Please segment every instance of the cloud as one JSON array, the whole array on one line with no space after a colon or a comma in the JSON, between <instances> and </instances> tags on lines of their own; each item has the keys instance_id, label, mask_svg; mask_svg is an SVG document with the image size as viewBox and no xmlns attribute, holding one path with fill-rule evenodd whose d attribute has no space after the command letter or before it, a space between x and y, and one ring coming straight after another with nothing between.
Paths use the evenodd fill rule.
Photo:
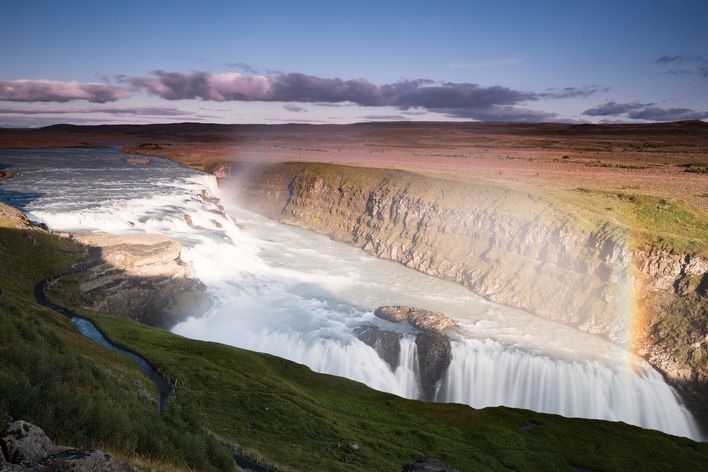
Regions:
<instances>
[{"instance_id":1,"label":"cloud","mask_svg":"<svg viewBox=\"0 0 708 472\"><path fill-rule=\"evenodd\" d=\"M549 89L541 93L521 91L501 86L482 86L470 83L437 82L425 79L406 80L388 84L378 85L364 79L345 80L337 78L324 78L298 73L279 74L274 76L258 75L248 75L237 72L214 74L199 72L187 74L171 72L155 71L151 77L123 77L121 81L140 91L169 100L196 99L211 101L254 101L311 103L320 105L350 103L355 105L378 107L389 106L403 111L413 108L421 108L460 117L491 116L497 117L516 116L525 120L534 117L548 117L556 115L511 107L525 102L543 99L557 99L589 96L603 90L596 86Z\"/></svg>"},{"instance_id":2,"label":"cloud","mask_svg":"<svg viewBox=\"0 0 708 472\"><path fill-rule=\"evenodd\" d=\"M379 120L392 121L407 121L408 119L407 117L400 114L372 114L368 115L364 115L359 117L359 119L362 119L375 121Z\"/></svg>"},{"instance_id":3,"label":"cloud","mask_svg":"<svg viewBox=\"0 0 708 472\"><path fill-rule=\"evenodd\" d=\"M590 116L613 116L622 114L645 107L652 105L651 103L641 103L637 102L627 103L618 103L613 101L609 101L601 105L585 110L582 114Z\"/></svg>"},{"instance_id":4,"label":"cloud","mask_svg":"<svg viewBox=\"0 0 708 472\"><path fill-rule=\"evenodd\" d=\"M659 57L652 62L662 65L676 65L680 64L684 66L667 70L666 73L673 75L696 75L702 78L708 78L708 56L695 54L680 54L676 55L667 55ZM694 68L689 68L692 64Z\"/></svg>"},{"instance_id":5,"label":"cloud","mask_svg":"<svg viewBox=\"0 0 708 472\"><path fill-rule=\"evenodd\" d=\"M230 72L215 74L200 72L190 74L170 73L158 70L154 72L155 77L121 77L120 80L127 83L137 90L144 91L151 95L156 95L168 100L193 99L198 99L214 101L245 101L262 100L268 97L272 91L269 77L256 75L246 75L236 72Z\"/></svg>"},{"instance_id":6,"label":"cloud","mask_svg":"<svg viewBox=\"0 0 708 472\"><path fill-rule=\"evenodd\" d=\"M570 98L587 98L599 92L608 92L612 87L602 87L595 85L590 86L556 88L547 89L543 92L536 95L539 98L559 99Z\"/></svg>"},{"instance_id":7,"label":"cloud","mask_svg":"<svg viewBox=\"0 0 708 472\"><path fill-rule=\"evenodd\" d=\"M0 80L0 100L20 102L68 102L74 100L85 100L95 103L103 103L116 101L130 96L131 92L124 88L102 83L96 83L72 81L68 82L49 80L23 80Z\"/></svg>"},{"instance_id":8,"label":"cloud","mask_svg":"<svg viewBox=\"0 0 708 472\"><path fill-rule=\"evenodd\" d=\"M590 116L617 116L624 115L631 120L664 121L699 120L708 118L708 113L686 108L664 108L656 106L652 103L641 103L637 102L627 103L619 103L611 101L604 104L585 110L582 114Z\"/></svg>"},{"instance_id":9,"label":"cloud","mask_svg":"<svg viewBox=\"0 0 708 472\"><path fill-rule=\"evenodd\" d=\"M184 116L193 115L193 113L181 110L175 107L105 107L95 106L93 107L72 108L40 107L27 108L7 107L0 107L0 114L35 115L78 114L83 114L102 113L115 115L146 116Z\"/></svg>"},{"instance_id":10,"label":"cloud","mask_svg":"<svg viewBox=\"0 0 708 472\"><path fill-rule=\"evenodd\" d=\"M694 54L689 54L681 53L683 54L671 55L666 55L656 58L653 62L657 64L665 64L688 63L704 62L708 61L708 57L702 55Z\"/></svg>"},{"instance_id":11,"label":"cloud","mask_svg":"<svg viewBox=\"0 0 708 472\"><path fill-rule=\"evenodd\" d=\"M449 67L455 69L480 68L498 66L509 65L519 63L523 61L519 58L502 58L498 59L494 59L485 61L475 62L457 62L448 64Z\"/></svg>"},{"instance_id":12,"label":"cloud","mask_svg":"<svg viewBox=\"0 0 708 472\"><path fill-rule=\"evenodd\" d=\"M296 104L292 103L285 103L283 106L284 109L291 112L305 112L308 110L307 109Z\"/></svg>"},{"instance_id":13,"label":"cloud","mask_svg":"<svg viewBox=\"0 0 708 472\"><path fill-rule=\"evenodd\" d=\"M259 72L258 68L250 64L242 62L235 62L231 63L226 63L225 66L232 68L238 69L244 72L253 73L257 73Z\"/></svg>"},{"instance_id":14,"label":"cloud","mask_svg":"<svg viewBox=\"0 0 708 472\"><path fill-rule=\"evenodd\" d=\"M654 63L661 64L670 64L679 62L683 62L683 57L680 55L665 55L659 57L654 60Z\"/></svg>"},{"instance_id":15,"label":"cloud","mask_svg":"<svg viewBox=\"0 0 708 472\"><path fill-rule=\"evenodd\" d=\"M434 111L445 114L451 117L460 118L468 118L482 121L517 122L533 122L554 120L558 118L557 114L520 107L510 106L491 106L483 108L462 110L456 109L431 109Z\"/></svg>"},{"instance_id":16,"label":"cloud","mask_svg":"<svg viewBox=\"0 0 708 472\"><path fill-rule=\"evenodd\" d=\"M650 121L670 121L693 120L697 120L708 119L708 113L686 108L673 108L647 107L643 109L630 112L627 116L632 119L638 119Z\"/></svg>"},{"instance_id":17,"label":"cloud","mask_svg":"<svg viewBox=\"0 0 708 472\"><path fill-rule=\"evenodd\" d=\"M483 86L478 84L461 82L443 82L424 79L405 80L384 84L375 84L363 78L355 79L326 78L298 73L256 74L233 71L213 74L205 72L182 73L157 70L147 76L116 76L119 86L102 83L63 82L46 80L24 81L0 81L0 100L47 102L65 102L81 99L96 103L104 103L128 97L136 93L144 93L167 100L196 100L216 102L283 102L283 109L293 112L307 111L303 105L386 107L406 115L422 112L434 112L457 118L503 121L534 121L555 118L556 114L529 109L527 104L534 101L586 97L608 90L595 86L555 88L537 92L524 91L502 86ZM167 107L85 109L73 113L98 113L127 114L165 116L183 114L178 109ZM232 62L233 67L255 70L251 65ZM26 108L22 113L29 114L34 112ZM64 113L59 109L55 109L55 113Z\"/></svg>"}]
</instances>

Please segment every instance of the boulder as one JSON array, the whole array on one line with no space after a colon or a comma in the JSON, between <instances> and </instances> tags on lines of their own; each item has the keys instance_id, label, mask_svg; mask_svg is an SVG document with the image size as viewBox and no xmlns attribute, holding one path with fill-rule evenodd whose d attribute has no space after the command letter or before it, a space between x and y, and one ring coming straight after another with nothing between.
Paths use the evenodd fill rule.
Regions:
<instances>
[{"instance_id":1,"label":"boulder","mask_svg":"<svg viewBox=\"0 0 708 472\"><path fill-rule=\"evenodd\" d=\"M24 421L16 421L7 425L0 435L0 472L15 472L32 471L55 472L136 472L135 468L131 465L110 455L97 450L68 449L56 446L40 427Z\"/></svg>"},{"instance_id":2,"label":"boulder","mask_svg":"<svg viewBox=\"0 0 708 472\"><path fill-rule=\"evenodd\" d=\"M372 347L385 362L390 366L393 372L399 366L401 346L400 342L402 335L396 332L383 330L375 326L367 326L359 329L356 333L358 338L366 344Z\"/></svg>"},{"instance_id":3,"label":"boulder","mask_svg":"<svg viewBox=\"0 0 708 472\"><path fill-rule=\"evenodd\" d=\"M448 466L438 459L432 458L422 458L413 463L407 464L403 466L403 472L459 472L455 469Z\"/></svg>"},{"instance_id":4,"label":"boulder","mask_svg":"<svg viewBox=\"0 0 708 472\"><path fill-rule=\"evenodd\" d=\"M6 459L8 463L23 465L38 462L42 460L49 455L57 453L58 449L41 428L32 424L22 421L16 421L8 425L0 438L0 446L6 455Z\"/></svg>"},{"instance_id":5,"label":"boulder","mask_svg":"<svg viewBox=\"0 0 708 472\"><path fill-rule=\"evenodd\" d=\"M377 308L374 312L375 316L393 322L400 322L408 319L408 315L411 309L410 307L404 306L385 306Z\"/></svg>"},{"instance_id":6,"label":"boulder","mask_svg":"<svg viewBox=\"0 0 708 472\"><path fill-rule=\"evenodd\" d=\"M44 459L41 464L46 467L47 472L95 472L99 471L104 472L133 472L137 470L131 465L111 455L95 450L71 449L52 455Z\"/></svg>"}]
</instances>

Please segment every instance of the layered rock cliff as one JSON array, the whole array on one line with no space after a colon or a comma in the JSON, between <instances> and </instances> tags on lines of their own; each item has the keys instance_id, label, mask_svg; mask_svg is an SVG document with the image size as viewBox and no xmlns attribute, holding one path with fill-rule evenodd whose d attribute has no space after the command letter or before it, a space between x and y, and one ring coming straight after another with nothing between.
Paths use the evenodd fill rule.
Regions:
<instances>
[{"instance_id":1,"label":"layered rock cliff","mask_svg":"<svg viewBox=\"0 0 708 472\"><path fill-rule=\"evenodd\" d=\"M189 268L180 258L181 247L180 243L160 235L146 234L130 234L118 235L103 233L73 235L85 246L90 254L79 273L73 276L76 280L78 290L72 291L73 296L79 296L73 303L92 309L131 317L147 324L168 329L190 315L195 316L204 312L209 307L209 299L200 281L190 277Z\"/></svg>"},{"instance_id":2,"label":"layered rock cliff","mask_svg":"<svg viewBox=\"0 0 708 472\"><path fill-rule=\"evenodd\" d=\"M581 330L604 336L619 344L633 343L635 349L680 386L704 393L708 375L708 322L706 293L708 262L699 252L683 252L659 244L636 242L631 229L614 219L597 218L593 212L537 191L484 181L458 181L435 179L405 172L316 164L283 163L266 167L218 169L225 176L230 171L245 205L277 220L326 234L334 239L351 243L377 256L399 262L427 274L457 282L492 301L525 309L542 317L568 324ZM614 195L621 205L634 205L634 196ZM578 188L578 195L589 191Z\"/></svg>"}]
</instances>

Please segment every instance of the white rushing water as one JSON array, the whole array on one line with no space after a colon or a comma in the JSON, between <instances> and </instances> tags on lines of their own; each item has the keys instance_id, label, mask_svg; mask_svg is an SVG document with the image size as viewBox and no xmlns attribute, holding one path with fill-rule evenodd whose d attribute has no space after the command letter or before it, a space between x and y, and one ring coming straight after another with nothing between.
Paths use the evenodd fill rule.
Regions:
<instances>
[{"instance_id":1,"label":"white rushing water","mask_svg":"<svg viewBox=\"0 0 708 472\"><path fill-rule=\"evenodd\" d=\"M367 255L362 251L311 232L273 222L234 205L231 196L222 194L213 177L154 157L146 167L127 164L126 156L114 150L0 151L0 163L11 166L19 175L0 186L0 199L24 208L31 217L57 230L161 233L183 243L182 257L215 298L215 306L203 317L187 319L173 329L174 333L277 355L309 366L312 370L348 377L378 389L413 399L419 397L418 368L414 329L375 318L371 310L380 305L408 305L439 311L455 318L461 327L452 334L452 361L437 390L437 401L465 403L475 407L503 405L571 416L617 420L682 436L700 438L692 417L660 375L646 363L607 341L519 310L488 302L458 286ZM371 347L356 338L357 329L370 325L402 333L400 364L394 371Z\"/></svg>"}]
</instances>

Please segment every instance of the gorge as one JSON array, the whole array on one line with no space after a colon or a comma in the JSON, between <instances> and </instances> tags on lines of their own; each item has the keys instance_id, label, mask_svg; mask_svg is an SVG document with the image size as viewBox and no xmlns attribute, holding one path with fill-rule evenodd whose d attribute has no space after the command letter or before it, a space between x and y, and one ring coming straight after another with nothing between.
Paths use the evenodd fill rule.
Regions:
<instances>
[{"instance_id":1,"label":"gorge","mask_svg":"<svg viewBox=\"0 0 708 472\"><path fill-rule=\"evenodd\" d=\"M426 212L419 206L390 210L385 196L370 198L359 180L359 195L298 167L285 173L270 169L267 174L250 172L235 186L217 187L215 178L155 157L138 166L127 161L125 155L113 149L3 151L1 160L18 174L3 184L3 200L23 209L53 230L161 233L182 243L180 256L215 301L205 316L191 316L173 327L174 333L270 353L305 364L316 371L344 376L405 397L467 403L478 408L500 404L574 416L618 420L697 439L702 435L677 395L653 368L615 343L626 341L622 319L601 320L599 309L580 320L581 307L597 298L619 305L628 280L624 272L611 272L616 264L627 269L627 250L609 243L610 235L596 235L599 242L580 253L596 251L604 257L597 266L584 267L561 249L570 239L562 232L545 247L536 249L556 259L547 280L539 279L537 305L527 307L550 319L561 310L542 311L541 301L548 300L550 308L564 306L582 329L607 336L613 342L522 310L484 300L455 283L421 273L455 280L454 251L472 250L448 244L451 259L438 259L439 254L423 250L443 243L426 241L424 233L410 238L378 238L386 224L396 225L396 217L413 220ZM421 393L420 364L415 327L376 318L373 309L385 305L408 305L443 313L458 323L444 332L450 339L450 360L433 389ZM400 343L396 368L357 336L367 327L394 333ZM573 272L598 275L588 286L594 293L581 292L574 303L567 293L546 291L553 277L568 277ZM528 282L523 273L517 275L518 285L505 293L487 276L488 285L472 286L478 278L467 270L468 281L457 280L494 300L494 287L504 303L519 305L521 285ZM302 229L280 224L243 208L255 209L286 222L312 228L416 268L419 272L368 255L345 244ZM499 274L504 274L505 255L486 252L480 260L497 262ZM530 225L528 241L546 240L542 232ZM680 269L691 278L697 262L690 260ZM351 207L372 218L368 220L346 214ZM439 234L457 234L452 215L449 228ZM511 225L501 221L499 235ZM34 191L36 181L42 184L42 192ZM263 184L257 193L253 182Z\"/></svg>"}]
</instances>

